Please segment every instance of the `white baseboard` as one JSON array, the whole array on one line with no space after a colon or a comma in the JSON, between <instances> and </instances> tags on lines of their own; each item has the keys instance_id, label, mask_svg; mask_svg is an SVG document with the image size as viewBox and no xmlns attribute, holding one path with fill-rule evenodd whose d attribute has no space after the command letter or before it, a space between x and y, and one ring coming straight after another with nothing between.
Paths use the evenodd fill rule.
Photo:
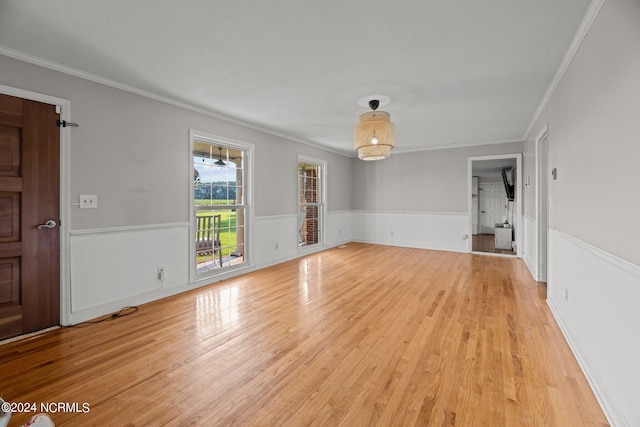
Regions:
<instances>
[{"instance_id":1,"label":"white baseboard","mask_svg":"<svg viewBox=\"0 0 640 427\"><path fill-rule=\"evenodd\" d=\"M71 314L112 303L128 298L179 286L188 281L189 226L187 222L181 224L74 231L70 237L70 246ZM165 280L158 280L157 273L158 267L165 267Z\"/></svg>"},{"instance_id":2,"label":"white baseboard","mask_svg":"<svg viewBox=\"0 0 640 427\"><path fill-rule=\"evenodd\" d=\"M354 241L375 244L459 252L469 252L471 235L469 228L468 217L467 213L427 212L392 212L370 211L353 211L352 216L352 237Z\"/></svg>"},{"instance_id":3,"label":"white baseboard","mask_svg":"<svg viewBox=\"0 0 640 427\"><path fill-rule=\"evenodd\" d=\"M340 245L351 241L351 212L329 212L325 219L324 243L301 249L297 245L297 215L282 215L254 218L250 257L250 265L236 269L224 271L217 275L189 282L189 244L189 223L166 224L79 230L70 233L70 313L66 313L67 324L75 324L120 310L124 306L138 305L214 283ZM165 279L161 281L157 279L157 270L161 265L165 270Z\"/></svg>"},{"instance_id":4,"label":"white baseboard","mask_svg":"<svg viewBox=\"0 0 640 427\"><path fill-rule=\"evenodd\" d=\"M637 385L640 381L640 338L640 267L567 234L556 230L550 230L549 237L548 304L612 426L640 426L640 407L638 403Z\"/></svg>"},{"instance_id":5,"label":"white baseboard","mask_svg":"<svg viewBox=\"0 0 640 427\"><path fill-rule=\"evenodd\" d=\"M250 264L262 266L293 259L316 249L312 248L301 249L298 245L297 215L281 215L256 217L253 226L253 251ZM352 215L350 211L344 212L329 212L325 215L322 233L322 243L316 247L321 250L339 245L352 240Z\"/></svg>"},{"instance_id":6,"label":"white baseboard","mask_svg":"<svg viewBox=\"0 0 640 427\"><path fill-rule=\"evenodd\" d=\"M343 212L330 215L326 223L331 224L331 240L306 251L298 251L295 215L258 218L254 223L255 239L254 258L251 266L196 283L188 283L189 225L185 224L102 230L84 230L71 233L71 308L70 323L77 323L118 310L127 305L137 305L263 268L352 241L462 252L468 252L468 242L461 237L468 232L467 214L447 213ZM640 407L636 401L636 384L640 383L640 330L640 267L559 231L551 230L549 235L550 249L548 302L554 315L612 425L625 426L640 425ZM166 267L165 282L157 281L157 265ZM277 250L271 245L274 238L286 243ZM535 221L525 220L525 227L535 230ZM530 262L532 252L529 246L526 252ZM347 235L340 239L340 229Z\"/></svg>"},{"instance_id":7,"label":"white baseboard","mask_svg":"<svg viewBox=\"0 0 640 427\"><path fill-rule=\"evenodd\" d=\"M631 426L620 412L615 402L610 395L605 382L599 375L597 370L588 356L587 353L577 337L573 334L571 330L555 305L550 299L546 301L566 340L592 389L608 420L615 426ZM616 416L620 421L613 424L614 414L618 414Z\"/></svg>"}]
</instances>

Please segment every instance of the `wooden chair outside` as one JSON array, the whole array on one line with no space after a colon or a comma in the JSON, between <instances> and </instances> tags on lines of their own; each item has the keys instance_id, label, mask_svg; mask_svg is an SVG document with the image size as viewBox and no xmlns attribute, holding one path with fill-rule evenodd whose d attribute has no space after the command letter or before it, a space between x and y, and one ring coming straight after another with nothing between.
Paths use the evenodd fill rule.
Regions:
<instances>
[{"instance_id":1,"label":"wooden chair outside","mask_svg":"<svg viewBox=\"0 0 640 427\"><path fill-rule=\"evenodd\" d=\"M221 214L208 216L197 216L196 233L196 255L199 256L208 255L213 253L213 259L215 264L220 267L222 266L222 256L220 236L221 218ZM215 259L217 255L218 260Z\"/></svg>"}]
</instances>

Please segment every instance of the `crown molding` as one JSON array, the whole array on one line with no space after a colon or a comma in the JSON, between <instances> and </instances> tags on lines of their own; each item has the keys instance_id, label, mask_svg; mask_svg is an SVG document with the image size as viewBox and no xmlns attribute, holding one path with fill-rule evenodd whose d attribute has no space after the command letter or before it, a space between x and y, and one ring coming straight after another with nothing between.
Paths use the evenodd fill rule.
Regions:
<instances>
[{"instance_id":1,"label":"crown molding","mask_svg":"<svg viewBox=\"0 0 640 427\"><path fill-rule=\"evenodd\" d=\"M261 132L287 140L343 156L352 157L350 153L305 140L297 138L291 136L266 127L261 126L208 109L200 107L172 98L160 95L77 69L67 66L3 46L0 46L0 54L15 59L86 80L147 98L200 114Z\"/></svg>"},{"instance_id":2,"label":"crown molding","mask_svg":"<svg viewBox=\"0 0 640 427\"><path fill-rule=\"evenodd\" d=\"M591 27L605 1L606 0L592 0L592 1L562 61L532 119L522 138L526 141L543 111L547 105L565 74L574 57Z\"/></svg>"}]
</instances>

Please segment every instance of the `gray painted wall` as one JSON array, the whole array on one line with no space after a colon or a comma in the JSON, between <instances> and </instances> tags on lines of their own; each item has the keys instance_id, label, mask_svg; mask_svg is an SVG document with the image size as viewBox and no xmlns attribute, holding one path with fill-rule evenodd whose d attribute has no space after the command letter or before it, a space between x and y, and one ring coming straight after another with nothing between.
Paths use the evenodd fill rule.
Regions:
<instances>
[{"instance_id":1,"label":"gray painted wall","mask_svg":"<svg viewBox=\"0 0 640 427\"><path fill-rule=\"evenodd\" d=\"M76 201L79 194L98 194L98 209L86 210L72 208L71 229L80 229L183 222L189 220L189 185L190 173L189 128L232 139L255 144L255 216L295 214L297 207L297 153L328 161L328 211L351 210L351 158L287 140L229 122L79 78L0 55L1 84L70 100L72 121L79 123L80 127L71 130L71 200Z\"/></svg>"},{"instance_id":2,"label":"gray painted wall","mask_svg":"<svg viewBox=\"0 0 640 427\"><path fill-rule=\"evenodd\" d=\"M640 199L637 186L640 181L640 144L637 139L640 134L640 3L636 0L605 1L605 3L551 99L527 139L524 176L530 175L532 185L526 193L525 215L535 219L535 138L546 122L549 130L550 169L558 168L558 179L550 182L550 227L564 232L634 263L640 265L640 221Z\"/></svg>"},{"instance_id":3,"label":"gray painted wall","mask_svg":"<svg viewBox=\"0 0 640 427\"><path fill-rule=\"evenodd\" d=\"M640 209L640 175L639 160L640 110L640 2L636 0L605 0L599 12L545 108L526 139L525 148L524 176L531 176L531 185L526 192L525 214L535 219L535 138L547 123L549 134L549 168L558 170L558 180L550 180L550 220L547 301L588 378L612 425L640 425L640 412L635 386L640 380L640 342L638 338L640 287L640 226L638 220Z\"/></svg>"},{"instance_id":4,"label":"gray painted wall","mask_svg":"<svg viewBox=\"0 0 640 427\"><path fill-rule=\"evenodd\" d=\"M392 153L391 157L383 161L367 162L353 159L353 210L388 211L406 211L467 213L468 157L521 153L523 152L523 142L510 143L406 153ZM397 145L401 145L401 141L397 141Z\"/></svg>"}]
</instances>

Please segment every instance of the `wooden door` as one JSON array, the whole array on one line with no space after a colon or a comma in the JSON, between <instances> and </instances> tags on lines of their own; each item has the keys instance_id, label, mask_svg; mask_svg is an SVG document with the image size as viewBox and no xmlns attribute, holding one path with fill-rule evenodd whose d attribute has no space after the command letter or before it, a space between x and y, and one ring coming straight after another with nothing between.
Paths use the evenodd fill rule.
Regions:
<instances>
[{"instance_id":1,"label":"wooden door","mask_svg":"<svg viewBox=\"0 0 640 427\"><path fill-rule=\"evenodd\" d=\"M60 246L59 223L59 129L56 123L59 117L54 106L0 94L0 339L35 331L59 324L60 315L59 254ZM48 221L49 225L45 227L38 227Z\"/></svg>"}]
</instances>

